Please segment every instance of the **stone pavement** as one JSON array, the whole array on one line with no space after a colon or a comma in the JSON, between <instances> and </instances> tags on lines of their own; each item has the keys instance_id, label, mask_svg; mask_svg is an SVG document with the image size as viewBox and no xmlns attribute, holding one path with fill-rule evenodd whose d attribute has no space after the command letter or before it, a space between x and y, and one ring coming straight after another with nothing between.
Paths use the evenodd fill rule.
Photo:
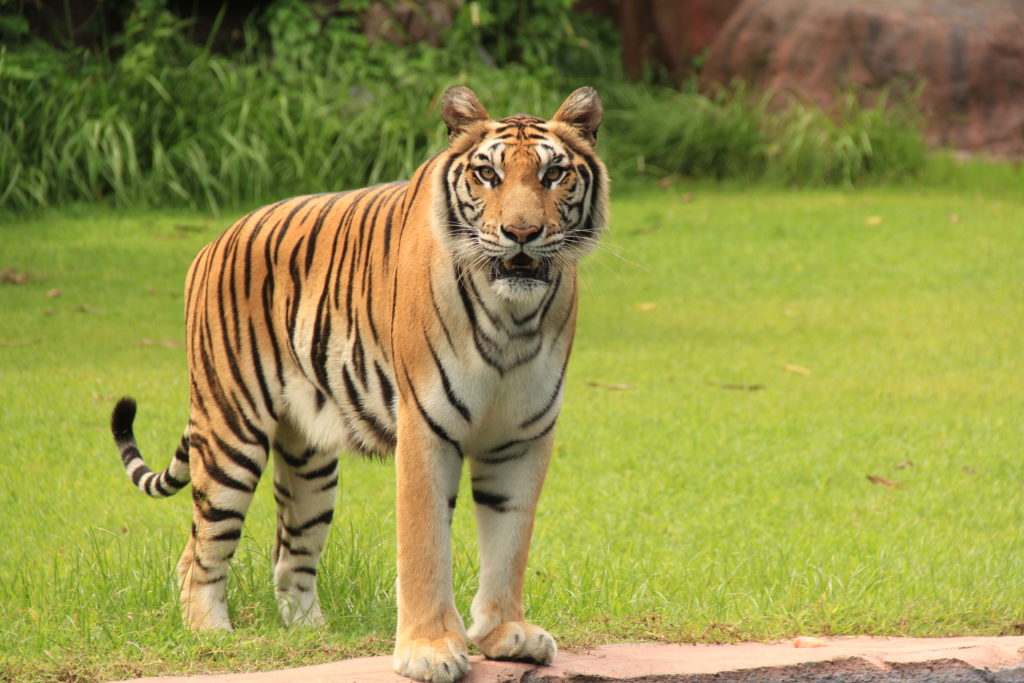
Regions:
<instances>
[{"instance_id":1,"label":"stone pavement","mask_svg":"<svg viewBox=\"0 0 1024 683\"><path fill-rule=\"evenodd\" d=\"M753 683L760 680L775 683L817 682L844 683L879 683L917 681L943 683L965 683L970 682L1009 683L1024 680L1024 636L1005 637L923 638L880 638L870 637L810 639L772 643L745 643L724 645L630 644L607 645L579 652L560 652L552 666L542 667L526 664L487 661L473 656L472 668L464 683L589 683L612 681L691 683ZM391 671L391 656L376 656L271 672L135 679L137 683L409 683Z\"/></svg>"}]
</instances>

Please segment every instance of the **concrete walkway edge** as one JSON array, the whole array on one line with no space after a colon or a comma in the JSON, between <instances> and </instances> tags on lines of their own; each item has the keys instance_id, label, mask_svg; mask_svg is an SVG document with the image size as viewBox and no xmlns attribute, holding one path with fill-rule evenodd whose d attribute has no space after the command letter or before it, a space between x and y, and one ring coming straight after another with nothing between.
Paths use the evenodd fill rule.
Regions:
<instances>
[{"instance_id":1,"label":"concrete walkway edge","mask_svg":"<svg viewBox=\"0 0 1024 683\"><path fill-rule=\"evenodd\" d=\"M607 645L579 652L560 652L552 666L487 661L475 656L465 683L557 683L611 681L708 683L770 681L780 683L819 681L869 683L923 681L946 683L1024 681L1024 636L1004 637L926 638L881 638L869 637L806 639L769 643L746 643L722 645L689 645L654 643ZM409 680L391 672L391 656L377 656L269 672L206 675L194 677L165 677L136 679L135 683L405 683Z\"/></svg>"}]
</instances>

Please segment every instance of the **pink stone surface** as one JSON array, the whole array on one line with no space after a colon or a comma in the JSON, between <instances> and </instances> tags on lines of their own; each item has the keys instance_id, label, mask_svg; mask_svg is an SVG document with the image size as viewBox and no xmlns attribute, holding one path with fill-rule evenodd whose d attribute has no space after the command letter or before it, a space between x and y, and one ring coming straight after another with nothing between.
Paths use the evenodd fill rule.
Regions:
<instances>
[{"instance_id":1,"label":"pink stone surface","mask_svg":"<svg viewBox=\"0 0 1024 683\"><path fill-rule=\"evenodd\" d=\"M687 645L654 643L607 645L579 652L560 652L552 666L538 667L534 665L487 661L475 656L465 683L511 683L524 680L557 682L579 677L599 677L613 681L644 677L649 678L727 673L753 669L776 668L780 670L809 663L853 660L885 672L892 665L958 661L979 670L1001 671L1024 666L1024 636L1007 637L917 638L877 638L873 637L827 638L825 647L796 648L792 641L719 645ZM316 683L380 682L404 683L408 680L391 672L391 656L377 656L270 672L204 675L193 677L167 677L136 679L135 683Z\"/></svg>"}]
</instances>

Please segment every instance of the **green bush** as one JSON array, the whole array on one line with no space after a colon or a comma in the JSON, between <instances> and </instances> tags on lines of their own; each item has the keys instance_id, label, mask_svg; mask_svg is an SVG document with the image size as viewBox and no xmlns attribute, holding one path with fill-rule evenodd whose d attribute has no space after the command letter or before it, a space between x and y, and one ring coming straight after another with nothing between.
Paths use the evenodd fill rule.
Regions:
<instances>
[{"instance_id":1,"label":"green bush","mask_svg":"<svg viewBox=\"0 0 1024 683\"><path fill-rule=\"evenodd\" d=\"M887 115L881 108L860 108L851 97L834 118L806 105L775 113L743 90L715 97L627 83L619 70L614 31L602 19L572 13L572 1L466 2L441 47L373 45L358 29L359 0L340 3L348 11L324 13L299 0L277 0L246 24L241 48L225 55L189 41L188 23L168 12L164 0L136 0L122 31L99 52L80 48L57 49L28 39L20 23L8 21L21 38L0 48L0 210L21 210L80 201L101 201L114 206L185 206L212 210L300 193L340 189L407 176L445 140L436 107L443 89L458 82L474 88L494 114L528 111L550 116L570 89L589 83L603 91L608 112L602 148L616 175L678 173L719 178L776 178L791 184L853 183L914 173L923 159L923 146L911 119Z\"/></svg>"},{"instance_id":2,"label":"green bush","mask_svg":"<svg viewBox=\"0 0 1024 683\"><path fill-rule=\"evenodd\" d=\"M624 169L632 159L634 168L656 175L673 174L722 179L769 180L797 186L850 185L871 181L903 178L914 175L924 166L926 150L912 101L890 106L884 97L872 107L863 106L852 92L840 98L832 115L812 105L793 103L783 109L771 109L769 96L756 96L739 86L711 97L692 91L684 92L625 86L612 89L613 107L608 114L609 125L622 133L613 154Z\"/></svg>"}]
</instances>

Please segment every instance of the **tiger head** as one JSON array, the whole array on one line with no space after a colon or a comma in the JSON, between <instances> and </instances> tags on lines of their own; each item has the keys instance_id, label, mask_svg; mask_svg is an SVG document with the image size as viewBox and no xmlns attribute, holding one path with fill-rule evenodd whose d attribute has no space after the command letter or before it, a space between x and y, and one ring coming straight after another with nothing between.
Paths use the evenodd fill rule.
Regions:
<instances>
[{"instance_id":1,"label":"tiger head","mask_svg":"<svg viewBox=\"0 0 1024 683\"><path fill-rule=\"evenodd\" d=\"M439 210L447 243L462 268L484 274L499 297L514 300L530 299L542 295L559 272L571 267L594 247L607 222L608 172L593 151L603 112L602 102L596 90L585 86L572 93L549 121L523 114L492 120L474 92L458 85L446 91L441 104L442 117L448 127L450 146L442 168L444 201Z\"/></svg>"}]
</instances>

